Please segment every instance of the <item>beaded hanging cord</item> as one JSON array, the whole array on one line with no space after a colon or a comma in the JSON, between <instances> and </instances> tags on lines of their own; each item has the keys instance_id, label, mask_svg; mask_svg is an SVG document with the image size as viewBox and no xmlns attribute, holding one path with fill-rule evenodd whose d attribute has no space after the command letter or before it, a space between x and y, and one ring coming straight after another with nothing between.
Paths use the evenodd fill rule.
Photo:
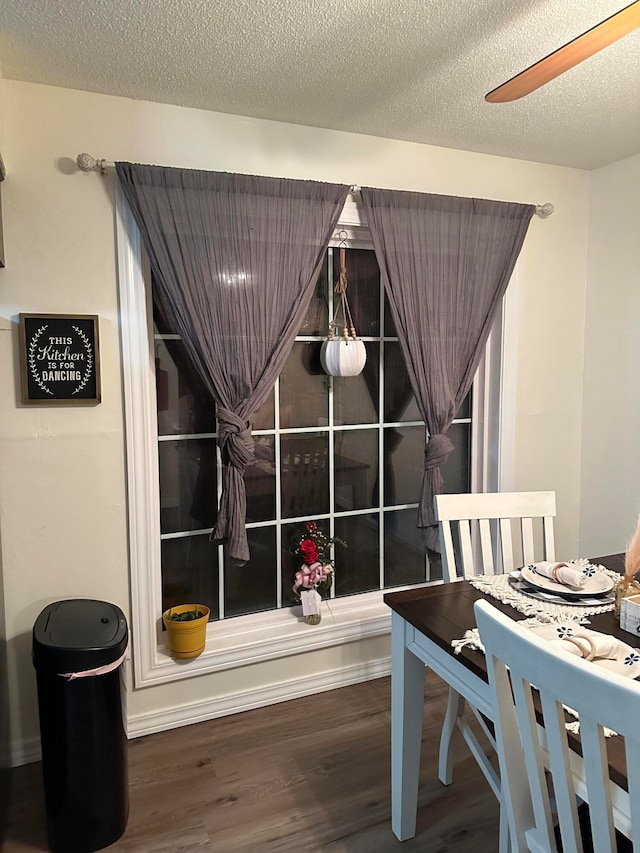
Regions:
<instances>
[{"instance_id":1,"label":"beaded hanging cord","mask_svg":"<svg viewBox=\"0 0 640 853\"><path fill-rule=\"evenodd\" d=\"M333 340L338 328L340 312L342 312L343 322L343 337L346 344L349 344L349 335L354 342L356 339L356 332L349 306L346 293L347 289L346 250L345 245L340 245L340 270L338 280L334 289L339 296L339 300L333 320L330 322L327 340Z\"/></svg>"}]
</instances>

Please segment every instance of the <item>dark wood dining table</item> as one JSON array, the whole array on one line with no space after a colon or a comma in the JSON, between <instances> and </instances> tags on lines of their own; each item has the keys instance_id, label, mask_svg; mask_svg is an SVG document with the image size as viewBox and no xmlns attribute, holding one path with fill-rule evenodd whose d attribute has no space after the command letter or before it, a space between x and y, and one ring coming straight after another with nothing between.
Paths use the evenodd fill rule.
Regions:
<instances>
[{"instance_id":1,"label":"dark wood dining table","mask_svg":"<svg viewBox=\"0 0 640 853\"><path fill-rule=\"evenodd\" d=\"M457 655L453 653L452 641L461 639L467 630L475 627L474 602L484 598L516 621L526 618L523 614L476 589L467 581L456 582L404 590L385 594L384 601L392 610L391 732L392 788L392 830L400 841L415 836L423 716L425 696L425 666L436 673L490 719L492 714L485 657L483 652L464 646ZM620 790L614 793L617 827L628 835L628 800L623 796L626 789L626 769L623 746L618 738L608 738L608 750L611 780ZM620 628L613 612L589 616L589 627L596 631L613 635L630 645L635 645L633 636ZM624 554L613 554L591 560L620 574L624 573ZM570 734L571 747L580 755L579 736Z\"/></svg>"}]
</instances>

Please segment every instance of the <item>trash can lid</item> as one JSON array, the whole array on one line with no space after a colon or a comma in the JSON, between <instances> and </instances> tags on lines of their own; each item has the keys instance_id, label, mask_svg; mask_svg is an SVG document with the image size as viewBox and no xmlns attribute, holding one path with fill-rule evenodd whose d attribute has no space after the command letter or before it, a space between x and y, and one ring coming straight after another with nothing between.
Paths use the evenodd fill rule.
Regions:
<instances>
[{"instance_id":1,"label":"trash can lid","mask_svg":"<svg viewBox=\"0 0 640 853\"><path fill-rule=\"evenodd\" d=\"M76 672L102 666L115 661L125 653L128 639L128 630L125 616L121 609L115 605L107 602L89 599L72 599L52 603L42 610L33 626L33 661L36 669L51 670L57 673Z\"/></svg>"}]
</instances>

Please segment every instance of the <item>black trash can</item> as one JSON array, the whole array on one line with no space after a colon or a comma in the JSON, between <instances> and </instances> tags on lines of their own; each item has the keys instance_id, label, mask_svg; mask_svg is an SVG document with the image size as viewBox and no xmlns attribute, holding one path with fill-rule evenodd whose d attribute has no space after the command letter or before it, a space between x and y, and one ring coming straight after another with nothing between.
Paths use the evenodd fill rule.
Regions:
<instances>
[{"instance_id":1,"label":"black trash can","mask_svg":"<svg viewBox=\"0 0 640 853\"><path fill-rule=\"evenodd\" d=\"M121 668L128 642L126 618L120 608L107 602L87 599L74 599L51 603L38 616L33 629L33 662L36 669L48 838L53 853L91 853L112 844L122 835L126 827L129 807L125 732L122 715L121 692Z\"/></svg>"}]
</instances>

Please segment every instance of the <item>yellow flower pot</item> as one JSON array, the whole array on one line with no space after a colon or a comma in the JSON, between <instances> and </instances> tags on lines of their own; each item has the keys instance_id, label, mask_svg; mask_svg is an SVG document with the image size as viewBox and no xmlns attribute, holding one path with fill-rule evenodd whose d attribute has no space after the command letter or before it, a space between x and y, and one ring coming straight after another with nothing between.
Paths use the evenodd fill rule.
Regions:
<instances>
[{"instance_id":1,"label":"yellow flower pot","mask_svg":"<svg viewBox=\"0 0 640 853\"><path fill-rule=\"evenodd\" d=\"M198 657L204 650L206 643L206 631L210 612L209 608L203 605L186 604L173 607L163 613L163 621L167 631L170 650L173 657L177 659L185 659ZM170 615L178 615L192 610L197 610L203 613L202 617L187 621L175 621Z\"/></svg>"}]
</instances>

